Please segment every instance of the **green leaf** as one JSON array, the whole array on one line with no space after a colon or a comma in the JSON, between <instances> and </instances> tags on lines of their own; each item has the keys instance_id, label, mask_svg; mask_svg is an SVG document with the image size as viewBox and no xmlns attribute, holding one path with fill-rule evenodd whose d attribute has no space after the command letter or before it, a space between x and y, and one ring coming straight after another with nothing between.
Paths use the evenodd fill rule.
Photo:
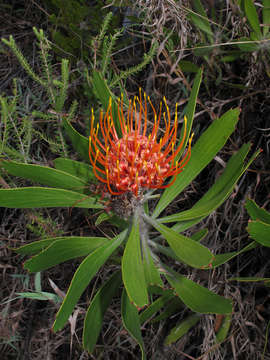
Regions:
<instances>
[{"instance_id":1,"label":"green leaf","mask_svg":"<svg viewBox=\"0 0 270 360\"><path fill-rule=\"evenodd\" d=\"M270 7L269 0L263 0L263 10L262 8L263 22L264 25L263 30L263 34L266 35L269 33L270 15ZM267 25L269 26L266 26Z\"/></svg>"},{"instance_id":2,"label":"green leaf","mask_svg":"<svg viewBox=\"0 0 270 360\"><path fill-rule=\"evenodd\" d=\"M210 56L211 53L213 53L213 49L217 46L213 45L210 45L208 46L203 43L201 44L197 44L194 48L193 52L196 57L206 57Z\"/></svg>"},{"instance_id":3,"label":"green leaf","mask_svg":"<svg viewBox=\"0 0 270 360\"><path fill-rule=\"evenodd\" d=\"M190 94L188 103L185 109L185 114L188 120L187 129L186 139L184 143L183 150L179 152L181 153L180 154L179 158L181 156L186 146L191 132L194 116L196 105L198 95L202 78L202 69L199 69L199 70L195 77L191 92Z\"/></svg>"},{"instance_id":4,"label":"green leaf","mask_svg":"<svg viewBox=\"0 0 270 360\"><path fill-rule=\"evenodd\" d=\"M124 252L122 260L122 274L123 282L125 286L126 290L131 302L135 304L135 306L139 307L143 307L148 304L148 298L147 287L142 259L142 252L140 242L140 235L139 222L136 216L134 216L133 224Z\"/></svg>"},{"instance_id":5,"label":"green leaf","mask_svg":"<svg viewBox=\"0 0 270 360\"><path fill-rule=\"evenodd\" d=\"M88 138L87 138L79 133L71 124L68 120L67 118L63 118L63 125L65 129L65 130L69 137L72 143L73 147L76 151L84 160L89 161L89 143Z\"/></svg>"},{"instance_id":6,"label":"green leaf","mask_svg":"<svg viewBox=\"0 0 270 360\"><path fill-rule=\"evenodd\" d=\"M165 190L153 213L153 217L157 217L166 206L188 185L208 164L225 144L228 138L234 130L239 117L239 109L234 109L227 112L220 118L215 120L201 136L191 150L191 156L190 160L185 167L184 171L178 175L174 184Z\"/></svg>"},{"instance_id":7,"label":"green leaf","mask_svg":"<svg viewBox=\"0 0 270 360\"><path fill-rule=\"evenodd\" d=\"M184 305L182 301L174 294L174 296L165 306L163 311L157 316L153 319L152 318L151 323L156 323L167 319L171 316L174 315L182 310L183 311L185 306Z\"/></svg>"},{"instance_id":8,"label":"green leaf","mask_svg":"<svg viewBox=\"0 0 270 360\"><path fill-rule=\"evenodd\" d=\"M122 298L121 310L122 314L122 318L123 324L125 328L135 341L139 344L141 351L142 355L141 359L146 360L146 354L145 354L143 341L140 328L140 321L138 313L138 311L135 306L131 303L129 298L126 293L125 289L123 289Z\"/></svg>"},{"instance_id":9,"label":"green leaf","mask_svg":"<svg viewBox=\"0 0 270 360\"><path fill-rule=\"evenodd\" d=\"M178 64L181 70L181 71L186 72L195 73L199 72L200 68L196 65L189 61L185 60L180 60Z\"/></svg>"},{"instance_id":10,"label":"green leaf","mask_svg":"<svg viewBox=\"0 0 270 360\"><path fill-rule=\"evenodd\" d=\"M244 3L244 5L245 13L250 24L253 30L256 34L259 40L261 37L260 24L256 10L253 0L245 0Z\"/></svg>"},{"instance_id":11,"label":"green leaf","mask_svg":"<svg viewBox=\"0 0 270 360\"><path fill-rule=\"evenodd\" d=\"M264 209L259 207L253 200L249 199L246 202L245 206L248 213L252 220L259 220L265 223L270 224L270 213L268 212Z\"/></svg>"},{"instance_id":12,"label":"green leaf","mask_svg":"<svg viewBox=\"0 0 270 360\"><path fill-rule=\"evenodd\" d=\"M208 229L206 228L204 229L202 229L198 231L191 236L191 239L198 242L201 242L205 237L208 233Z\"/></svg>"},{"instance_id":13,"label":"green leaf","mask_svg":"<svg viewBox=\"0 0 270 360\"><path fill-rule=\"evenodd\" d=\"M257 151L248 162L247 164L243 164L248 153L250 148L250 144L244 144L238 152L231 157L223 173L216 182L195 205L189 210L185 211L166 217L159 219L159 221L165 223L183 221L191 220L197 218L205 217L211 213L223 203L230 195L235 185L239 179L249 166L254 159L259 153L261 151Z\"/></svg>"},{"instance_id":14,"label":"green leaf","mask_svg":"<svg viewBox=\"0 0 270 360\"><path fill-rule=\"evenodd\" d=\"M183 276L174 272L173 274L165 274L165 276L180 298L190 309L196 312L211 314L209 313L223 314L227 314L232 312L232 305L231 301L210 291L202 286Z\"/></svg>"},{"instance_id":15,"label":"green leaf","mask_svg":"<svg viewBox=\"0 0 270 360\"><path fill-rule=\"evenodd\" d=\"M167 241L170 246L178 258L183 262L193 267L197 268L201 268L209 265L213 261L214 257L210 250L196 241L177 233L173 230L167 227L148 217L147 218L150 224L158 230Z\"/></svg>"},{"instance_id":16,"label":"green leaf","mask_svg":"<svg viewBox=\"0 0 270 360\"><path fill-rule=\"evenodd\" d=\"M58 188L67 189L78 189L78 191L82 192L87 182L75 176L59 170L44 166L29 164L19 163L14 161L6 160L0 160L0 167L4 168L9 174L31 180L34 182L37 182L41 184Z\"/></svg>"},{"instance_id":17,"label":"green leaf","mask_svg":"<svg viewBox=\"0 0 270 360\"><path fill-rule=\"evenodd\" d=\"M153 315L167 304L171 299L175 297L173 290L169 289L165 289L167 290L163 290L162 295L157 299L140 314L140 323L142 324L146 321L150 319Z\"/></svg>"},{"instance_id":18,"label":"green leaf","mask_svg":"<svg viewBox=\"0 0 270 360\"><path fill-rule=\"evenodd\" d=\"M216 335L216 339L217 343L221 343L226 340L230 328L232 317L232 315L230 314L227 315L226 314L222 322L221 326Z\"/></svg>"},{"instance_id":19,"label":"green leaf","mask_svg":"<svg viewBox=\"0 0 270 360\"><path fill-rule=\"evenodd\" d=\"M102 245L107 244L109 240L107 238L93 237L70 237L69 239L65 238L65 239L55 241L50 245L43 251L37 255L30 259L25 262L24 266L28 271L33 272L42 271L59 264L68 260L87 255L95 250Z\"/></svg>"},{"instance_id":20,"label":"green leaf","mask_svg":"<svg viewBox=\"0 0 270 360\"><path fill-rule=\"evenodd\" d=\"M241 255L240 254L253 249L257 247L259 245L254 242L256 241L252 242L239 251L236 251L228 253L220 254L216 254L211 266L212 267L206 267L210 269L215 268L229 261L237 256Z\"/></svg>"},{"instance_id":21,"label":"green leaf","mask_svg":"<svg viewBox=\"0 0 270 360\"><path fill-rule=\"evenodd\" d=\"M101 224L103 222L108 220L112 218L112 215L111 215L106 212L102 212L98 217L95 222L95 226L97 226Z\"/></svg>"},{"instance_id":22,"label":"green leaf","mask_svg":"<svg viewBox=\"0 0 270 360\"><path fill-rule=\"evenodd\" d=\"M52 302L57 303L61 302L62 299L57 295L52 293L44 292L24 292L20 293L15 293L21 298L26 298L34 300L47 301L54 301Z\"/></svg>"},{"instance_id":23,"label":"green leaf","mask_svg":"<svg viewBox=\"0 0 270 360\"><path fill-rule=\"evenodd\" d=\"M213 35L211 28L210 23L207 17L207 15L200 1L201 0L193 0L193 6L196 12L196 13L186 8L189 14L189 16L194 25L207 34L209 40L212 44L214 42Z\"/></svg>"},{"instance_id":24,"label":"green leaf","mask_svg":"<svg viewBox=\"0 0 270 360\"><path fill-rule=\"evenodd\" d=\"M177 341L182 337L199 321L200 317L200 315L196 314L194 314L187 317L170 330L170 331L169 335L165 338L164 345L169 345Z\"/></svg>"},{"instance_id":25,"label":"green leaf","mask_svg":"<svg viewBox=\"0 0 270 360\"><path fill-rule=\"evenodd\" d=\"M181 221L172 226L172 230L173 230L179 233L184 231L190 228L194 225L198 223L204 219L204 216L201 216L201 217L186 221ZM160 220L159 218L158 221Z\"/></svg>"},{"instance_id":26,"label":"green leaf","mask_svg":"<svg viewBox=\"0 0 270 360\"><path fill-rule=\"evenodd\" d=\"M244 37L240 37L235 43L242 52L253 52L259 50L259 46L258 42L251 39L252 38Z\"/></svg>"},{"instance_id":27,"label":"green leaf","mask_svg":"<svg viewBox=\"0 0 270 360\"><path fill-rule=\"evenodd\" d=\"M35 275L34 279L35 285L35 289L37 292L41 292L42 291L41 280L41 273L39 272L38 271Z\"/></svg>"},{"instance_id":28,"label":"green leaf","mask_svg":"<svg viewBox=\"0 0 270 360\"><path fill-rule=\"evenodd\" d=\"M159 272L154 262L154 260L149 247L147 243L147 239L143 239L143 235L141 233L141 237L143 256L143 261L144 273L147 286L147 288L152 285L156 285L162 287L163 285Z\"/></svg>"},{"instance_id":29,"label":"green leaf","mask_svg":"<svg viewBox=\"0 0 270 360\"><path fill-rule=\"evenodd\" d=\"M123 241L126 237L127 231L124 231L108 243L100 247L84 259L76 271L74 275L65 298L56 316L56 319L53 326L53 330L56 331L62 329L69 317L81 295L87 286L93 278L99 269L105 262L109 257Z\"/></svg>"},{"instance_id":30,"label":"green leaf","mask_svg":"<svg viewBox=\"0 0 270 360\"><path fill-rule=\"evenodd\" d=\"M256 277L234 277L229 279L226 281L231 281L248 282L269 282L270 280L270 278Z\"/></svg>"},{"instance_id":31,"label":"green leaf","mask_svg":"<svg viewBox=\"0 0 270 360\"><path fill-rule=\"evenodd\" d=\"M267 224L260 221L250 221L248 225L247 231L249 232L251 238L258 242L260 244L267 247L270 247L270 224Z\"/></svg>"},{"instance_id":32,"label":"green leaf","mask_svg":"<svg viewBox=\"0 0 270 360\"><path fill-rule=\"evenodd\" d=\"M221 254L215 254L212 263L205 267L203 268L206 269L212 269L217 267L229 261L237 256L242 253L253 249L259 246L254 240L253 242L249 244L239 251L237 251ZM171 248L163 246L159 244L156 244L156 249L163 254L173 259L178 260L178 258L172 250Z\"/></svg>"},{"instance_id":33,"label":"green leaf","mask_svg":"<svg viewBox=\"0 0 270 360\"><path fill-rule=\"evenodd\" d=\"M97 180L90 165L77 161L65 158L63 158L59 157L54 160L54 165L56 169L63 171L79 178L86 183L93 182L97 182Z\"/></svg>"},{"instance_id":34,"label":"green leaf","mask_svg":"<svg viewBox=\"0 0 270 360\"><path fill-rule=\"evenodd\" d=\"M19 254L28 255L34 255L47 248L52 244L57 241L61 240L62 241L66 240L67 241L73 241L75 242L84 239L83 241L91 241L91 239L94 239L94 243L97 243L99 240L96 239L100 239L100 242L103 243L107 241L108 241L108 239L104 237L81 237L77 236L73 237L67 236L69 237L60 237L48 238L42 239L38 241L35 241L31 243L12 250Z\"/></svg>"},{"instance_id":35,"label":"green leaf","mask_svg":"<svg viewBox=\"0 0 270 360\"><path fill-rule=\"evenodd\" d=\"M56 207L67 207L90 208L102 209L104 206L96 201L98 200L80 193L62 189L39 187L27 187L24 188L0 189L0 203L2 207L15 208L33 208Z\"/></svg>"},{"instance_id":36,"label":"green leaf","mask_svg":"<svg viewBox=\"0 0 270 360\"><path fill-rule=\"evenodd\" d=\"M107 309L110 304L112 299L116 292L119 288L121 284L121 272L115 272L110 278L98 291L91 302L84 320L83 337L83 346L88 352L92 353L96 345L102 325L104 315Z\"/></svg>"},{"instance_id":37,"label":"green leaf","mask_svg":"<svg viewBox=\"0 0 270 360\"><path fill-rule=\"evenodd\" d=\"M202 69L200 69L196 75L192 89L189 99L188 104L185 110L185 113L187 117L187 132L186 139L184 143L183 150L181 151L180 152L179 157L181 156L187 143L189 138L193 122L197 99L200 86L202 79ZM166 196L167 198L166 191L165 191L161 197L159 202L153 213L153 217L157 217L162 210L158 211L159 209L158 207L162 205L163 202L166 202ZM171 186L174 187L174 185ZM167 206L166 204L165 207Z\"/></svg>"},{"instance_id":38,"label":"green leaf","mask_svg":"<svg viewBox=\"0 0 270 360\"><path fill-rule=\"evenodd\" d=\"M95 70L93 72L93 89L96 95L100 101L105 112L106 111L109 105L109 101L111 97L112 101L112 115L117 132L119 134L121 129L120 124L118 120L118 106L115 97L109 88L106 81L103 77L100 72L99 72Z\"/></svg>"}]
</instances>

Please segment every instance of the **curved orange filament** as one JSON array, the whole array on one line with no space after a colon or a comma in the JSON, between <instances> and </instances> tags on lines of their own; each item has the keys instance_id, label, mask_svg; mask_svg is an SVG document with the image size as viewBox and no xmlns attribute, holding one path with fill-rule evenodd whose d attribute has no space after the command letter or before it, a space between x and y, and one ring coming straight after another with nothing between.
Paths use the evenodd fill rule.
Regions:
<instances>
[{"instance_id":1,"label":"curved orange filament","mask_svg":"<svg viewBox=\"0 0 270 360\"><path fill-rule=\"evenodd\" d=\"M143 97L140 88L139 96L135 96L133 100L129 100L127 113L127 117L125 118L123 107L123 94L118 100L118 119L120 130L120 134L116 132L115 121L118 121L112 117L112 103L110 98L108 107L105 114L101 111L99 118L99 123L94 128L94 113L92 109L89 142L89 158L95 175L99 181L107 184L108 190L112 195L119 195L127 192L131 192L137 197L141 192L141 190L153 188L166 188L172 185L176 180L178 174L182 172L189 160L191 155L191 144L193 135L189 138L187 150L181 160L178 159L179 154L186 142L187 130L187 120L184 116L183 134L180 142L176 147L178 126L177 113L177 103L175 109L175 118L172 124L169 108L164 96L163 102L165 106L165 112L162 112L162 103L160 103L158 114L149 98L144 92ZM154 115L154 122L152 130L147 137L146 135L148 122L147 117L147 100ZM159 128L162 117L164 119L165 129L162 136L158 139ZM103 139L98 139L99 128ZM169 182L165 183L168 178L172 178Z\"/></svg>"}]
</instances>

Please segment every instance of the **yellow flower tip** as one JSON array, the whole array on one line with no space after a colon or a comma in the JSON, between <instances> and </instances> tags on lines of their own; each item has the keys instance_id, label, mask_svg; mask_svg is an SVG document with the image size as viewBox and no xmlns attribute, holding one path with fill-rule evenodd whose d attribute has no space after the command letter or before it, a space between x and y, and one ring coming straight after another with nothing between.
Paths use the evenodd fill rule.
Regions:
<instances>
[{"instance_id":1,"label":"yellow flower tip","mask_svg":"<svg viewBox=\"0 0 270 360\"><path fill-rule=\"evenodd\" d=\"M179 145L177 138L177 104L175 104L175 120L174 125L171 121L170 114L165 95L159 105L159 112L154 107L149 97L144 91L144 103L142 99L142 90L140 87L139 92L139 96L135 96L127 102L130 104L127 112L127 118L125 119L123 108L123 93L121 93L121 98L117 98L118 104L118 113L120 117L122 135L116 133L111 108L112 98L109 99L109 105L105 117L100 116L99 121L95 128L92 121L89 139L89 158L94 170L95 176L101 181L107 184L107 188L112 195L119 195L127 192L131 192L137 197L144 189L163 188L171 186L174 182L177 176L189 160L191 152L191 142L194 135L192 132L188 142L188 149L180 162L176 161L176 158L184 144L186 139L187 121L186 115L184 118L184 135ZM147 103L150 104L154 120L153 128L147 135ZM160 120L163 113L165 124L165 132L163 137L158 135ZM101 130L102 140L97 137L99 126ZM136 107L139 107L140 115L138 116L134 115L136 111ZM142 115L144 118L143 131L141 128ZM166 109L162 112L163 101Z\"/></svg>"}]
</instances>

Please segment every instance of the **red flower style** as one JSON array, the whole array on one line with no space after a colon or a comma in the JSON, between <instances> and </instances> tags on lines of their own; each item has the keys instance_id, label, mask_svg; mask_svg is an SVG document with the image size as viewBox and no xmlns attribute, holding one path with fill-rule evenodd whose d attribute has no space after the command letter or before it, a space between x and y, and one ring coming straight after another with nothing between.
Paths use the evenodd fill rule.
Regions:
<instances>
[{"instance_id":1,"label":"red flower style","mask_svg":"<svg viewBox=\"0 0 270 360\"><path fill-rule=\"evenodd\" d=\"M159 113L156 112L149 98L144 93L144 101L142 101L141 91L139 97L134 97L133 101L130 100L126 119L123 112L123 96L118 101L118 119L121 130L121 136L117 133L112 114L111 98L105 115L101 111L99 122L94 129L94 115L92 110L91 126L89 140L89 156L93 169L95 175L100 182L106 183L109 191L113 195L119 195L127 192L131 192L137 197L143 189L166 188L172 185L176 179L177 175L182 172L184 167L190 159L192 135L189 140L187 149L181 161L177 159L180 152L184 145L187 131L187 120L184 116L184 129L182 139L180 143L176 146L176 140L178 123L177 118L177 103L176 105L174 122L172 123L165 97L163 101L167 110L163 114L165 129L162 135L158 140L158 133L162 112L162 103L160 103ZM147 99L154 113L154 123L152 131L148 136L146 135L148 122L147 117ZM165 180L170 177L174 177L168 184L164 184ZM98 139L99 128L104 141ZM139 108L137 113L137 103Z\"/></svg>"}]
</instances>

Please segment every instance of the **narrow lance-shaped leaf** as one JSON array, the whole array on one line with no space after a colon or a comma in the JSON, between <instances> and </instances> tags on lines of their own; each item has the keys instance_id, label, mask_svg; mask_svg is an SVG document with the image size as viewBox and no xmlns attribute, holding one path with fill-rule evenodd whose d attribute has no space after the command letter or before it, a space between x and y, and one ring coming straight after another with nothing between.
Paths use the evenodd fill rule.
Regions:
<instances>
[{"instance_id":1,"label":"narrow lance-shaped leaf","mask_svg":"<svg viewBox=\"0 0 270 360\"><path fill-rule=\"evenodd\" d=\"M141 231L140 234L141 245L142 249L142 253L144 272L147 288L152 285L156 285L162 287L163 285L159 272L155 263L150 249L148 244L149 242L148 236L148 232L147 231L145 232Z\"/></svg>"},{"instance_id":2,"label":"narrow lance-shaped leaf","mask_svg":"<svg viewBox=\"0 0 270 360\"><path fill-rule=\"evenodd\" d=\"M239 109L233 109L235 110L230 110L220 118L215 120L201 136L194 146L192 147L190 160L186 165L183 172L178 175L174 184L170 187L166 189L156 207L152 216L156 218L167 205L193 180L214 157L221 148L222 148L233 131L238 120L239 113Z\"/></svg>"},{"instance_id":3,"label":"narrow lance-shaped leaf","mask_svg":"<svg viewBox=\"0 0 270 360\"><path fill-rule=\"evenodd\" d=\"M198 314L194 314L187 317L170 330L170 332L168 335L165 339L164 343L165 345L169 345L177 341L187 333L200 319L200 315Z\"/></svg>"},{"instance_id":4,"label":"narrow lance-shaped leaf","mask_svg":"<svg viewBox=\"0 0 270 360\"><path fill-rule=\"evenodd\" d=\"M197 218L205 217L215 210L218 207L227 199L233 190L234 186L242 175L250 165L251 163L260 152L260 150L254 153L250 160L245 164L244 163L246 157L248 153L250 148L250 144L244 144L238 152L231 157L224 171L215 183L195 205L189 210L184 211L170 216L159 219L160 222L170 222L185 221Z\"/></svg>"},{"instance_id":5,"label":"narrow lance-shaped leaf","mask_svg":"<svg viewBox=\"0 0 270 360\"><path fill-rule=\"evenodd\" d=\"M56 207L68 207L89 208L93 208L100 209L104 207L102 204L98 203L97 199L85 195L80 193L71 191L69 190L53 188L37 187L27 187L24 188L0 189L0 204L2 207L15 208L33 208Z\"/></svg>"},{"instance_id":6,"label":"narrow lance-shaped leaf","mask_svg":"<svg viewBox=\"0 0 270 360\"><path fill-rule=\"evenodd\" d=\"M184 310L185 306L179 297L175 296L175 294L174 293L174 297L165 305L163 310L154 318L151 321L151 323L155 323L160 322L169 318L179 312Z\"/></svg>"},{"instance_id":7,"label":"narrow lance-shaped leaf","mask_svg":"<svg viewBox=\"0 0 270 360\"><path fill-rule=\"evenodd\" d=\"M185 141L182 149L179 154L179 158L181 156L186 146L191 133L196 105L198 95L202 78L202 69L199 69L199 70L195 77L191 92L190 94L188 103L185 109L185 114L187 118L188 122L187 123L187 133Z\"/></svg>"},{"instance_id":8,"label":"narrow lance-shaped leaf","mask_svg":"<svg viewBox=\"0 0 270 360\"><path fill-rule=\"evenodd\" d=\"M92 353L96 345L98 338L102 325L104 315L107 309L111 302L112 298L121 285L121 273L116 271L110 278L98 291L95 296L91 302L84 320L83 339L83 347L91 353Z\"/></svg>"},{"instance_id":9,"label":"narrow lance-shaped leaf","mask_svg":"<svg viewBox=\"0 0 270 360\"><path fill-rule=\"evenodd\" d=\"M207 248L196 241L177 233L173 230L161 224L149 217L145 217L151 225L156 228L167 241L170 246L178 258L185 263L193 267L197 268L201 268L209 265L214 259L214 255Z\"/></svg>"},{"instance_id":10,"label":"narrow lance-shaped leaf","mask_svg":"<svg viewBox=\"0 0 270 360\"><path fill-rule=\"evenodd\" d=\"M195 26L196 26L200 29L207 34L208 39L212 44L214 41L213 32L212 32L209 20L208 21L207 15L200 1L201 0L193 0L193 6L196 12L196 13L188 9L187 10L189 13L189 15L193 22Z\"/></svg>"},{"instance_id":11,"label":"narrow lance-shaped leaf","mask_svg":"<svg viewBox=\"0 0 270 360\"><path fill-rule=\"evenodd\" d=\"M84 160L89 161L88 150L89 145L88 140L85 136L81 135L71 124L66 118L63 118L63 125L72 143L73 147L76 151Z\"/></svg>"},{"instance_id":12,"label":"narrow lance-shaped leaf","mask_svg":"<svg viewBox=\"0 0 270 360\"><path fill-rule=\"evenodd\" d=\"M138 311L135 306L131 303L125 289L123 289L122 298L121 309L123 324L126 329L128 332L139 345L141 350L142 355L141 358L142 360L146 360L146 355L145 353L143 341L140 328L140 321L138 313Z\"/></svg>"},{"instance_id":13,"label":"narrow lance-shaped leaf","mask_svg":"<svg viewBox=\"0 0 270 360\"><path fill-rule=\"evenodd\" d=\"M217 332L216 337L217 342L220 343L224 341L228 335L232 319L232 315L230 314L226 315L225 315L222 321L220 328Z\"/></svg>"},{"instance_id":14,"label":"narrow lance-shaped leaf","mask_svg":"<svg viewBox=\"0 0 270 360\"><path fill-rule=\"evenodd\" d=\"M68 236L66 237L61 237L47 238L36 241L33 242L15 249L13 249L16 253L24 255L34 255L38 253L47 248L55 242L60 241L65 242L63 241L71 242L82 241L86 243L87 242L90 244L87 246L94 246L104 244L104 243L109 241L107 238L103 237L90 237Z\"/></svg>"},{"instance_id":15,"label":"narrow lance-shaped leaf","mask_svg":"<svg viewBox=\"0 0 270 360\"><path fill-rule=\"evenodd\" d=\"M237 251L226 253L220 254L216 254L212 264L211 265L211 266L205 267L209 269L215 268L229 261L237 256L241 255L240 254L250 250L252 250L258 246L258 244L254 241L252 242L239 251Z\"/></svg>"},{"instance_id":16,"label":"narrow lance-shaped leaf","mask_svg":"<svg viewBox=\"0 0 270 360\"><path fill-rule=\"evenodd\" d=\"M264 209L259 207L253 200L249 199L246 202L245 206L248 212L248 213L252 220L259 220L265 223L270 224L270 213L268 212Z\"/></svg>"},{"instance_id":17,"label":"narrow lance-shaped leaf","mask_svg":"<svg viewBox=\"0 0 270 360\"><path fill-rule=\"evenodd\" d=\"M228 281L232 281L245 282L270 282L270 278L256 277L236 277L228 279Z\"/></svg>"},{"instance_id":18,"label":"narrow lance-shaped leaf","mask_svg":"<svg viewBox=\"0 0 270 360\"><path fill-rule=\"evenodd\" d=\"M263 0L263 10L262 8L263 22L264 26L263 27L263 34L266 35L268 34L270 26L270 7L269 0Z\"/></svg>"},{"instance_id":19,"label":"narrow lance-shaped leaf","mask_svg":"<svg viewBox=\"0 0 270 360\"><path fill-rule=\"evenodd\" d=\"M2 160L0 163L0 167L3 167L8 173L12 175L17 176L37 182L41 184L58 188L67 189L77 189L82 192L87 182L75 176L62 171L45 166L30 164L19 163L14 161L8 160Z\"/></svg>"},{"instance_id":20,"label":"narrow lance-shaped leaf","mask_svg":"<svg viewBox=\"0 0 270 360\"><path fill-rule=\"evenodd\" d=\"M261 37L260 24L256 10L253 0L245 0L244 3L245 13L250 24L253 30L256 34L257 38L260 39Z\"/></svg>"},{"instance_id":21,"label":"narrow lance-shaped leaf","mask_svg":"<svg viewBox=\"0 0 270 360\"><path fill-rule=\"evenodd\" d=\"M173 290L169 289L165 289L167 290L163 290L163 294L157 299L150 304L144 311L140 313L140 320L141 324L142 324L149 319L157 312L167 304L171 299L175 297Z\"/></svg>"},{"instance_id":22,"label":"narrow lance-shaped leaf","mask_svg":"<svg viewBox=\"0 0 270 360\"><path fill-rule=\"evenodd\" d=\"M110 98L111 100L112 112L112 117L113 117L117 132L120 133L120 124L118 120L118 108L117 104L115 100L115 97L109 88L106 81L103 77L98 71L94 71L93 74L93 89L96 95L102 104L103 109L107 109L109 104Z\"/></svg>"},{"instance_id":23,"label":"narrow lance-shaped leaf","mask_svg":"<svg viewBox=\"0 0 270 360\"><path fill-rule=\"evenodd\" d=\"M260 221L250 221L247 229L250 235L250 237L260 244L267 247L270 247L270 224L267 224Z\"/></svg>"},{"instance_id":24,"label":"narrow lance-shaped leaf","mask_svg":"<svg viewBox=\"0 0 270 360\"><path fill-rule=\"evenodd\" d=\"M30 259L25 262L24 267L32 272L42 271L68 260L87 255L95 250L99 247L103 245L108 243L108 239L104 238L94 237L92 238L82 237L66 239L58 240L54 242L42 252Z\"/></svg>"},{"instance_id":25,"label":"narrow lance-shaped leaf","mask_svg":"<svg viewBox=\"0 0 270 360\"><path fill-rule=\"evenodd\" d=\"M185 221L181 221L172 226L172 228L170 228L178 233L182 232L190 228L194 225L198 223L205 218L203 217L205 216L201 216L201 217L190 220ZM161 219L157 219L158 221Z\"/></svg>"},{"instance_id":26,"label":"narrow lance-shaped leaf","mask_svg":"<svg viewBox=\"0 0 270 360\"><path fill-rule=\"evenodd\" d=\"M88 256L84 260L80 265L74 275L66 296L56 316L56 319L54 323L53 330L56 331L62 329L69 317L81 295L89 283L95 275L99 269L113 252L122 243L126 236L127 232L128 231L124 231L108 243L100 247Z\"/></svg>"},{"instance_id":27,"label":"narrow lance-shaped leaf","mask_svg":"<svg viewBox=\"0 0 270 360\"><path fill-rule=\"evenodd\" d=\"M79 178L83 181L87 183L90 182L97 182L97 180L93 172L92 166L90 164L81 162L66 158L62 158L60 157L53 160L56 169L60 170L75 176Z\"/></svg>"},{"instance_id":28,"label":"narrow lance-shaped leaf","mask_svg":"<svg viewBox=\"0 0 270 360\"><path fill-rule=\"evenodd\" d=\"M165 276L180 298L190 309L196 312L203 313L207 313L228 314L232 312L232 305L231 301L210 291L207 289L187 278L181 275L176 273L169 270L169 273L165 273Z\"/></svg>"},{"instance_id":29,"label":"narrow lance-shaped leaf","mask_svg":"<svg viewBox=\"0 0 270 360\"><path fill-rule=\"evenodd\" d=\"M126 290L131 302L139 307L143 307L148 304L147 284L146 283L143 264L142 259L142 253L140 241L140 235L139 220L135 215L134 217L133 224L125 249L123 256L122 263L122 276L123 280Z\"/></svg>"}]
</instances>

